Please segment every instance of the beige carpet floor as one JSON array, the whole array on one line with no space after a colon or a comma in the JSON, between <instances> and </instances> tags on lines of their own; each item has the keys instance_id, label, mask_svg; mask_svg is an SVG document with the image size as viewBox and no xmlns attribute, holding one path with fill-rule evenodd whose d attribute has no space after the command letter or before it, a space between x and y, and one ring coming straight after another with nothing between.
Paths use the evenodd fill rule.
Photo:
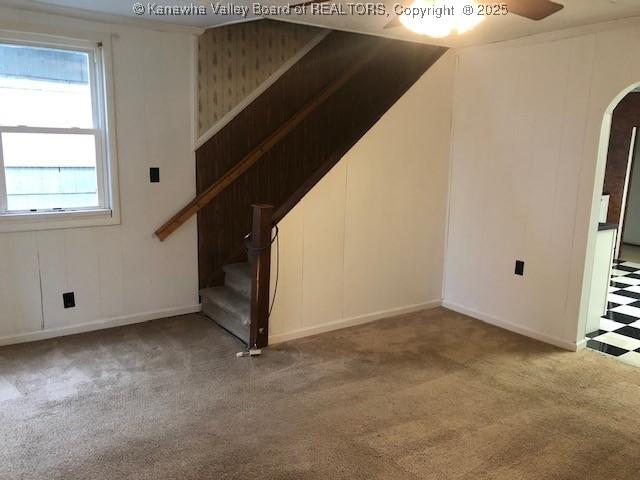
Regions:
<instances>
[{"instance_id":1,"label":"beige carpet floor","mask_svg":"<svg viewBox=\"0 0 640 480\"><path fill-rule=\"evenodd\" d=\"M591 351L565 352L442 309L434 309L272 347L259 359L235 359L239 344L198 314L43 342L0 348L0 479L118 480L123 479L438 479L640 479L640 370Z\"/></svg>"}]
</instances>

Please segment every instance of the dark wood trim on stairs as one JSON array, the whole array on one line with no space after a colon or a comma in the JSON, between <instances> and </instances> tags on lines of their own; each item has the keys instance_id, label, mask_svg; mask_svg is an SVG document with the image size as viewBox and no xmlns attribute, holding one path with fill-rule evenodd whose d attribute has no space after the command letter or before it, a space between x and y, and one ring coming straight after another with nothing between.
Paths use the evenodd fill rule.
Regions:
<instances>
[{"instance_id":1,"label":"dark wood trim on stairs","mask_svg":"<svg viewBox=\"0 0 640 480\"><path fill-rule=\"evenodd\" d=\"M249 246L249 262L251 267L250 328L250 347L255 348L267 347L268 341L270 298L271 239L273 226L273 206L261 204L252 205L253 211L253 220Z\"/></svg>"}]
</instances>

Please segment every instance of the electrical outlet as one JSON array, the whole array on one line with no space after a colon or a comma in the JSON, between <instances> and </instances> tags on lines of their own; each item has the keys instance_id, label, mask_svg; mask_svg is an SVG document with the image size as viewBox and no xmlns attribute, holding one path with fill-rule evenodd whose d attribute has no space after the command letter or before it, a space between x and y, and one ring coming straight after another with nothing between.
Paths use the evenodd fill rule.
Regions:
<instances>
[{"instance_id":1,"label":"electrical outlet","mask_svg":"<svg viewBox=\"0 0 640 480\"><path fill-rule=\"evenodd\" d=\"M521 276L525 275L524 274L524 261L518 260L516 260L515 267L515 274Z\"/></svg>"},{"instance_id":2,"label":"electrical outlet","mask_svg":"<svg viewBox=\"0 0 640 480\"><path fill-rule=\"evenodd\" d=\"M69 292L67 293L63 293L63 304L65 309L70 308L74 308L75 306L75 297L74 292Z\"/></svg>"},{"instance_id":3,"label":"electrical outlet","mask_svg":"<svg viewBox=\"0 0 640 480\"><path fill-rule=\"evenodd\" d=\"M159 183L160 181L160 175L159 168L157 167L151 167L150 170L150 182L153 183Z\"/></svg>"}]
</instances>

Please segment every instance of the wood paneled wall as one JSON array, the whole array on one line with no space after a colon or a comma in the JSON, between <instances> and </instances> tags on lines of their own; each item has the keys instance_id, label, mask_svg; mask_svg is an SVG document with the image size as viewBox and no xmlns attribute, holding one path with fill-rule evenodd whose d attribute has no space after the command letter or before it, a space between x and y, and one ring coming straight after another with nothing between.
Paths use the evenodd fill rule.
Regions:
<instances>
[{"instance_id":1,"label":"wood paneled wall","mask_svg":"<svg viewBox=\"0 0 640 480\"><path fill-rule=\"evenodd\" d=\"M294 204L287 201L303 186L309 188L322 177L316 173L325 171L340 159L446 49L437 47L334 31L289 70L273 85L197 151L197 189L200 193L219 178L257 144L282 124L304 104L371 48L381 46L381 52L347 83L300 124L282 141L268 152L249 170L198 214L200 287L215 285L221 281L220 268L241 245L242 238L250 229L250 205L255 202L272 204L277 208L286 204L290 209ZM398 157L398 168L402 168L402 159ZM399 137L398 143L411 140Z\"/></svg>"},{"instance_id":2,"label":"wood paneled wall","mask_svg":"<svg viewBox=\"0 0 640 480\"><path fill-rule=\"evenodd\" d=\"M608 151L605 178L603 192L611 194L607 222L619 224L624 190L624 185L628 161L629 150L633 127L640 127L640 92L633 92L625 96L615 109L613 114Z\"/></svg>"},{"instance_id":3,"label":"wood paneled wall","mask_svg":"<svg viewBox=\"0 0 640 480\"><path fill-rule=\"evenodd\" d=\"M318 28L268 20L260 20L209 29L198 40L198 131L201 136L227 113L244 99L272 74L323 30Z\"/></svg>"}]
</instances>

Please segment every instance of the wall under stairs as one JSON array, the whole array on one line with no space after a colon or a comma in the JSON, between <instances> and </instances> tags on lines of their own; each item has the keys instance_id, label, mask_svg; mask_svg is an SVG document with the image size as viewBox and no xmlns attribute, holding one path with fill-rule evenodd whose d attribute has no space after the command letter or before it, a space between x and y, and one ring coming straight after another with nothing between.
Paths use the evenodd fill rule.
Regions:
<instances>
[{"instance_id":1,"label":"wall under stairs","mask_svg":"<svg viewBox=\"0 0 640 480\"><path fill-rule=\"evenodd\" d=\"M447 52L418 80L342 158L325 177L279 222L279 282L270 323L270 344L417 310L437 306L441 304L449 169L449 156L455 65L453 52ZM272 251L271 285L273 298L278 252Z\"/></svg>"}]
</instances>

